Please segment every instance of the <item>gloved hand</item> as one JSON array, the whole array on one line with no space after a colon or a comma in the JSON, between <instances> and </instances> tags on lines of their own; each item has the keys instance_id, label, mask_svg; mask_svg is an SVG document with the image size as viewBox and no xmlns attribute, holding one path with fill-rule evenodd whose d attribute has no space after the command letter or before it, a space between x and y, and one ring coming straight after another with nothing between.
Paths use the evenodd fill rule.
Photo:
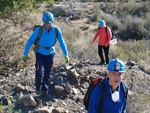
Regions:
<instances>
[{"instance_id":1,"label":"gloved hand","mask_svg":"<svg viewBox=\"0 0 150 113\"><path fill-rule=\"evenodd\" d=\"M25 56L24 54L23 59L26 64L26 60L28 60L28 56L26 54Z\"/></svg>"},{"instance_id":2,"label":"gloved hand","mask_svg":"<svg viewBox=\"0 0 150 113\"><path fill-rule=\"evenodd\" d=\"M69 56L67 55L65 55L65 61L66 63L70 61Z\"/></svg>"}]
</instances>

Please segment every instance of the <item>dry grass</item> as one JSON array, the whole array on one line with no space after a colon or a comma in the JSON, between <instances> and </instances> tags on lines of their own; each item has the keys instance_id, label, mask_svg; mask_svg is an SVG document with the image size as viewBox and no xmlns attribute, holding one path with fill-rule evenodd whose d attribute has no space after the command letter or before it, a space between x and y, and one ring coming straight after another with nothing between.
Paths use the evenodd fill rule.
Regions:
<instances>
[{"instance_id":1,"label":"dry grass","mask_svg":"<svg viewBox=\"0 0 150 113\"><path fill-rule=\"evenodd\" d=\"M102 18L106 21L106 24L110 27L112 27L110 28L114 31L116 31L123 27L123 26L120 19L114 15L106 14L102 14Z\"/></svg>"},{"instance_id":2,"label":"dry grass","mask_svg":"<svg viewBox=\"0 0 150 113\"><path fill-rule=\"evenodd\" d=\"M125 61L132 60L138 63L138 64L142 64L143 65L147 63L148 62L142 62L144 61L150 57L150 50L148 46L150 44L147 41L143 40L139 41L141 40L138 41L134 40L135 41L130 40L128 41L120 41L115 45L113 45L115 46L111 48L111 54L110 52L111 58L115 58L117 57Z\"/></svg>"},{"instance_id":3,"label":"dry grass","mask_svg":"<svg viewBox=\"0 0 150 113\"><path fill-rule=\"evenodd\" d=\"M87 32L84 33L80 28L74 26L74 27L71 25L67 25L64 23L55 22L57 26L58 24L59 26L62 31L63 37L66 43L68 50L70 56L77 59L81 59L86 60L91 59L89 60L93 59L94 60L99 58L94 56L96 55L93 54L97 53L96 49L94 48L98 45L92 45L92 41L94 36Z\"/></svg>"},{"instance_id":4,"label":"dry grass","mask_svg":"<svg viewBox=\"0 0 150 113\"><path fill-rule=\"evenodd\" d=\"M24 67L24 64L22 59L25 45L27 40L30 36L33 31L32 32L33 26L37 23L38 23L36 16L38 16L37 13L34 19L34 14L31 15L33 16L29 16L29 14L24 12L20 13L16 12L17 13L14 13L13 17L8 17L11 19L0 19L0 25L1 23L0 29L0 33L2 34L0 37L0 65L1 69L0 71L3 71L4 66L8 71L10 69L17 70ZM34 55L34 52L30 51L32 53L31 56L35 56ZM32 58L34 57L30 57ZM4 73L6 73L5 71Z\"/></svg>"},{"instance_id":5,"label":"dry grass","mask_svg":"<svg viewBox=\"0 0 150 113\"><path fill-rule=\"evenodd\" d=\"M139 2L132 1L125 3L109 4L111 3L105 4L100 8L105 12L102 16L106 21L108 26L114 31L119 31L118 34L120 38L125 40L130 39L143 39L143 38L147 39L149 38L149 34L148 32L150 29L149 15L150 9L148 6L150 5L150 3L149 1L145 2ZM134 7L133 9L133 5L134 3Z\"/></svg>"},{"instance_id":6,"label":"dry grass","mask_svg":"<svg viewBox=\"0 0 150 113\"><path fill-rule=\"evenodd\" d=\"M145 18L146 14L145 16L146 12L149 12L150 10L150 6L149 8L150 2L149 1L145 2L141 2L131 1L132 2L124 3L120 3L120 4L115 6L118 11L123 13L124 15L128 15L129 14L133 16L143 17L144 16ZM134 7L133 9L133 5L134 3Z\"/></svg>"},{"instance_id":7,"label":"dry grass","mask_svg":"<svg viewBox=\"0 0 150 113\"><path fill-rule=\"evenodd\" d=\"M98 5L94 5L93 8L93 15L91 19L91 21L95 21L93 22L98 21L100 20L100 7Z\"/></svg>"},{"instance_id":8,"label":"dry grass","mask_svg":"<svg viewBox=\"0 0 150 113\"><path fill-rule=\"evenodd\" d=\"M16 66L16 68L19 64L21 67L22 62L22 57L25 44L27 40L30 36L32 32L32 27L35 24L42 22L41 19L38 18L42 16L41 14L35 16L35 18L32 17L24 18L25 21L22 24L22 26L18 26L21 24L17 24L12 21L10 22L6 22L0 21L2 23L0 27L1 33L0 42L2 46L0 48L1 50L0 55L2 56L0 61L1 65L6 63L9 62L15 62ZM89 60L97 62L100 60L97 51L97 43L96 41L94 45L92 45L92 41L94 37L95 34L92 34L88 31L83 32L79 27L72 26L71 24L67 24L62 22L59 22L55 21L55 24L59 26L62 31L62 33L68 49L69 55L74 58L79 59ZM149 48L146 47L147 45L144 46L145 41L128 41L124 42L120 42L114 47L117 49L111 48L111 52L110 54L111 58L115 58L118 57L121 59L126 60L130 59L139 63L143 60L147 59L149 55ZM145 34L144 23L144 21L140 18L129 16L128 16L123 20L119 19L115 16L113 16L106 14L108 15L102 15L103 17L106 21L108 25L112 27L112 29L119 30L120 30L120 34L123 33L128 30L135 30L135 32L140 32L140 34ZM31 48L30 54L29 55L34 58L34 53ZM17 15L15 19L19 22L20 22L20 17L19 19ZM128 38L133 38L129 36L128 36ZM128 32L125 34L129 35ZM3 59L5 58L4 57L9 59ZM149 13L147 13L148 17ZM5 23L9 23L8 25Z\"/></svg>"},{"instance_id":9,"label":"dry grass","mask_svg":"<svg viewBox=\"0 0 150 113\"><path fill-rule=\"evenodd\" d=\"M81 59L88 60L95 62L99 62L100 59L99 58L97 51L97 43L96 41L94 45L92 45L92 41L95 34L91 34L86 32L85 33L80 29L77 27L72 27L72 25L67 25L64 23L57 23L62 30L63 36L67 44L68 50L70 55L75 58L77 59ZM145 65L145 59L148 59L150 56L149 42L145 41L147 40L143 40L135 41L137 40L131 41L133 40L129 40L127 41L120 41L115 45L111 45L110 52L110 59L117 58L117 57L125 61L130 60L132 60L136 62L141 65Z\"/></svg>"}]
</instances>

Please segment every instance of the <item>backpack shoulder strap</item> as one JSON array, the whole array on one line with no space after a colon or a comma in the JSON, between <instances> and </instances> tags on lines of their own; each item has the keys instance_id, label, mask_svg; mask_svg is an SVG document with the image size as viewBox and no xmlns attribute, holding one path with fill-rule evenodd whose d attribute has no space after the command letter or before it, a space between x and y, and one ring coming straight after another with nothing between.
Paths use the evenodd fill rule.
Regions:
<instances>
[{"instance_id":1,"label":"backpack shoulder strap","mask_svg":"<svg viewBox=\"0 0 150 113\"><path fill-rule=\"evenodd\" d=\"M99 108L99 113L101 113L102 108L102 104L105 102L106 96L106 91L105 82L104 84L105 79L103 80L104 79L99 79L99 85L102 96L100 101Z\"/></svg>"},{"instance_id":2,"label":"backpack shoulder strap","mask_svg":"<svg viewBox=\"0 0 150 113\"><path fill-rule=\"evenodd\" d=\"M98 35L101 28L100 26L98 29Z\"/></svg>"},{"instance_id":3,"label":"backpack shoulder strap","mask_svg":"<svg viewBox=\"0 0 150 113\"><path fill-rule=\"evenodd\" d=\"M56 40L57 42L58 37L58 30L56 26L54 25L55 32L56 36ZM55 44L54 43L54 45L55 45ZM55 42L55 43L56 43L56 42Z\"/></svg>"},{"instance_id":4,"label":"backpack shoulder strap","mask_svg":"<svg viewBox=\"0 0 150 113\"><path fill-rule=\"evenodd\" d=\"M55 31L56 37L54 45L51 47L55 46L56 43L58 38L58 30L56 26L54 25L53 24ZM51 49L50 47L49 53L50 55Z\"/></svg>"},{"instance_id":5,"label":"backpack shoulder strap","mask_svg":"<svg viewBox=\"0 0 150 113\"><path fill-rule=\"evenodd\" d=\"M105 31L107 35L107 39L108 41L108 36L107 31L108 27L106 25L105 30Z\"/></svg>"},{"instance_id":6,"label":"backpack shoulder strap","mask_svg":"<svg viewBox=\"0 0 150 113\"><path fill-rule=\"evenodd\" d=\"M83 100L85 107L86 110L88 110L89 102L90 102L90 98L92 91L96 86L97 84L98 86L98 82L99 78L96 79L90 84L86 93Z\"/></svg>"},{"instance_id":7,"label":"backpack shoulder strap","mask_svg":"<svg viewBox=\"0 0 150 113\"><path fill-rule=\"evenodd\" d=\"M35 49L35 53L38 47L39 47L39 43L43 30L43 26L40 26L40 28L38 36L37 43L35 41L35 46L36 44Z\"/></svg>"},{"instance_id":8,"label":"backpack shoulder strap","mask_svg":"<svg viewBox=\"0 0 150 113\"><path fill-rule=\"evenodd\" d=\"M107 34L107 31L108 27L106 26L105 31Z\"/></svg>"},{"instance_id":9,"label":"backpack shoulder strap","mask_svg":"<svg viewBox=\"0 0 150 113\"><path fill-rule=\"evenodd\" d=\"M122 81L121 80L121 85L123 89L124 95L124 105L127 99L127 89L124 82Z\"/></svg>"},{"instance_id":10,"label":"backpack shoulder strap","mask_svg":"<svg viewBox=\"0 0 150 113\"><path fill-rule=\"evenodd\" d=\"M43 26L40 26L40 28L38 36L38 44L41 37L43 30Z\"/></svg>"}]
</instances>

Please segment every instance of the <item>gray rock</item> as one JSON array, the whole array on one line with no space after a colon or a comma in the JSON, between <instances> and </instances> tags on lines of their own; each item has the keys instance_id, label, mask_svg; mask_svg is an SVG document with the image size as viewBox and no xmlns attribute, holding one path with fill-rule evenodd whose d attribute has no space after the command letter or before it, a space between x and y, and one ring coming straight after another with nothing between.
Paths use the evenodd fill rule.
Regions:
<instances>
[{"instance_id":1,"label":"gray rock","mask_svg":"<svg viewBox=\"0 0 150 113\"><path fill-rule=\"evenodd\" d=\"M19 92L17 93L24 91L25 89L25 87L20 84L17 84L16 88L16 92Z\"/></svg>"},{"instance_id":2,"label":"gray rock","mask_svg":"<svg viewBox=\"0 0 150 113\"><path fill-rule=\"evenodd\" d=\"M132 66L136 65L136 63L130 60L126 63L128 66Z\"/></svg>"},{"instance_id":3,"label":"gray rock","mask_svg":"<svg viewBox=\"0 0 150 113\"><path fill-rule=\"evenodd\" d=\"M65 69L68 70L70 70L72 67L73 66L65 65Z\"/></svg>"},{"instance_id":4,"label":"gray rock","mask_svg":"<svg viewBox=\"0 0 150 113\"><path fill-rule=\"evenodd\" d=\"M68 110L67 110L63 108L56 108L52 110L52 113L68 113Z\"/></svg>"},{"instance_id":5,"label":"gray rock","mask_svg":"<svg viewBox=\"0 0 150 113\"><path fill-rule=\"evenodd\" d=\"M75 68L70 70L72 76L76 78L80 77L79 76L79 75L76 70Z\"/></svg>"},{"instance_id":6,"label":"gray rock","mask_svg":"<svg viewBox=\"0 0 150 113\"><path fill-rule=\"evenodd\" d=\"M54 93L59 95L63 93L64 89L62 86L60 86L56 85L54 88Z\"/></svg>"},{"instance_id":7,"label":"gray rock","mask_svg":"<svg viewBox=\"0 0 150 113\"><path fill-rule=\"evenodd\" d=\"M35 98L35 102L36 100L37 104L41 104L42 102L42 100L40 98L36 97Z\"/></svg>"},{"instance_id":8,"label":"gray rock","mask_svg":"<svg viewBox=\"0 0 150 113\"><path fill-rule=\"evenodd\" d=\"M24 106L31 107L31 106L35 107L37 104L33 97L31 95L29 96L24 98L23 101Z\"/></svg>"},{"instance_id":9,"label":"gray rock","mask_svg":"<svg viewBox=\"0 0 150 113\"><path fill-rule=\"evenodd\" d=\"M74 65L79 68L83 68L84 67L83 64L79 63L79 64Z\"/></svg>"},{"instance_id":10,"label":"gray rock","mask_svg":"<svg viewBox=\"0 0 150 113\"><path fill-rule=\"evenodd\" d=\"M78 90L75 88L72 89L74 94L78 94Z\"/></svg>"},{"instance_id":11,"label":"gray rock","mask_svg":"<svg viewBox=\"0 0 150 113\"><path fill-rule=\"evenodd\" d=\"M37 112L34 113L52 113L53 107L48 108L46 107L42 108L41 108L35 111Z\"/></svg>"},{"instance_id":12,"label":"gray rock","mask_svg":"<svg viewBox=\"0 0 150 113\"><path fill-rule=\"evenodd\" d=\"M72 90L70 86L66 86L65 89L66 92L70 94L71 92L72 94Z\"/></svg>"},{"instance_id":13,"label":"gray rock","mask_svg":"<svg viewBox=\"0 0 150 113\"><path fill-rule=\"evenodd\" d=\"M62 76L58 76L60 77L56 77L58 78L54 81L53 81L55 85L57 85L63 83L63 79L64 80Z\"/></svg>"}]
</instances>

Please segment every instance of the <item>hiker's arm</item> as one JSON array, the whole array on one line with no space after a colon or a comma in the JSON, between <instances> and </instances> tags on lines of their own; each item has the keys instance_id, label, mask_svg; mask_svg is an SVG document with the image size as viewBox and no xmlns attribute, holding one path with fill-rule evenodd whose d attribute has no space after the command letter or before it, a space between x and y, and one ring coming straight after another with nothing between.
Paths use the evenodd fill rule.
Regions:
<instances>
[{"instance_id":1,"label":"hiker's arm","mask_svg":"<svg viewBox=\"0 0 150 113\"><path fill-rule=\"evenodd\" d=\"M25 46L24 53L24 55L28 55L28 52L30 48L34 41L38 38L39 28L40 27L36 28L35 30L30 37L27 42Z\"/></svg>"},{"instance_id":2,"label":"hiker's arm","mask_svg":"<svg viewBox=\"0 0 150 113\"><path fill-rule=\"evenodd\" d=\"M128 98L128 88L126 84L125 84L127 91L127 99L123 107L122 113L126 113L127 104Z\"/></svg>"},{"instance_id":3,"label":"hiker's arm","mask_svg":"<svg viewBox=\"0 0 150 113\"><path fill-rule=\"evenodd\" d=\"M106 44L110 44L111 36L112 38L112 33L109 27L107 30L107 33L108 39Z\"/></svg>"},{"instance_id":4,"label":"hiker's arm","mask_svg":"<svg viewBox=\"0 0 150 113\"><path fill-rule=\"evenodd\" d=\"M94 42L97 38L99 34L99 30L98 29L93 40L93 44Z\"/></svg>"},{"instance_id":5,"label":"hiker's arm","mask_svg":"<svg viewBox=\"0 0 150 113\"><path fill-rule=\"evenodd\" d=\"M89 104L88 109L88 113L99 113L99 105L101 97L101 94L99 86L97 85L93 90L91 95Z\"/></svg>"},{"instance_id":6,"label":"hiker's arm","mask_svg":"<svg viewBox=\"0 0 150 113\"><path fill-rule=\"evenodd\" d=\"M62 34L59 28L57 26L58 32L58 40L61 48L64 54L64 55L68 55L67 48L64 40L63 39Z\"/></svg>"}]
</instances>

